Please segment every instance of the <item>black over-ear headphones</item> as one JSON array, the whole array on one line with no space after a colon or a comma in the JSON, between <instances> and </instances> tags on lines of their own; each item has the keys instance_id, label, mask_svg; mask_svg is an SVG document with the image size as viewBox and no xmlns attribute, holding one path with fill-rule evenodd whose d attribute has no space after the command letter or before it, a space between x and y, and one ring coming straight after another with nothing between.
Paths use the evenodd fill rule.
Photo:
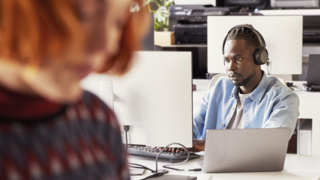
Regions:
<instances>
[{"instance_id":1,"label":"black over-ear headphones","mask_svg":"<svg viewBox=\"0 0 320 180\"><path fill-rule=\"evenodd\" d=\"M224 46L226 41L229 34L232 30L237 28L242 27L250 29L255 33L259 40L261 47L262 48L258 48L255 50L253 58L256 64L260 65L265 64L268 60L268 52L266 48L266 44L263 37L262 36L259 32L252 27L252 25L248 24L244 24L242 25L238 25L230 29L227 34L225 38L224 39L222 48L222 52L224 55Z\"/></svg>"}]
</instances>

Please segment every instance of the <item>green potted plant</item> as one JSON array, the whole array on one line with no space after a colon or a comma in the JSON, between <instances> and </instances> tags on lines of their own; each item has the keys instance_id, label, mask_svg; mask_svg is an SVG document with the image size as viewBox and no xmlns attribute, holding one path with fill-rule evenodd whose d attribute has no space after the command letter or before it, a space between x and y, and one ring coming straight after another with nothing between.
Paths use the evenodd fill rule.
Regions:
<instances>
[{"instance_id":1,"label":"green potted plant","mask_svg":"<svg viewBox=\"0 0 320 180\"><path fill-rule=\"evenodd\" d=\"M154 29L157 31L168 31L169 21L169 7L174 4L174 0L151 0L149 4L150 11L154 12Z\"/></svg>"}]
</instances>

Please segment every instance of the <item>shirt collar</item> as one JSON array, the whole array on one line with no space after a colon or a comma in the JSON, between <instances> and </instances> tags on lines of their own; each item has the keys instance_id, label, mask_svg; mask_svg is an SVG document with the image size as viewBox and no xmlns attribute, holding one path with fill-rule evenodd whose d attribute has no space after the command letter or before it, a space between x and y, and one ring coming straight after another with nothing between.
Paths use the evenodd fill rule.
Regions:
<instances>
[{"instance_id":1,"label":"shirt collar","mask_svg":"<svg viewBox=\"0 0 320 180\"><path fill-rule=\"evenodd\" d=\"M254 90L249 96L251 99L257 102L260 102L266 90L266 88L268 84L268 79L265 73L261 69L262 73L262 77L258 85ZM238 93L237 95L239 87L237 86L236 85L233 89L232 94L231 92L231 97L235 98L236 100L238 97Z\"/></svg>"},{"instance_id":2,"label":"shirt collar","mask_svg":"<svg viewBox=\"0 0 320 180\"><path fill-rule=\"evenodd\" d=\"M24 94L10 90L0 85L0 120L6 119L15 120L28 121L42 119L47 119L54 116L63 110L64 110L65 106L64 104L59 104L45 99L39 96L33 95Z\"/></svg>"}]
</instances>

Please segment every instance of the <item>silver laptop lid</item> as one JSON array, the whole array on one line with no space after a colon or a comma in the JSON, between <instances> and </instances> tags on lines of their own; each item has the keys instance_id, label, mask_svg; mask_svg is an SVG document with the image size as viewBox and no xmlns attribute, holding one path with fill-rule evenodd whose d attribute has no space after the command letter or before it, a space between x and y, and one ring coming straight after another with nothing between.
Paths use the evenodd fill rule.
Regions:
<instances>
[{"instance_id":1,"label":"silver laptop lid","mask_svg":"<svg viewBox=\"0 0 320 180\"><path fill-rule=\"evenodd\" d=\"M217 172L252 172L275 171L279 171L283 170L284 162L287 150L290 133L290 128L266 128L264 129L238 129L216 130L207 130L205 146L205 152L202 171L214 173Z\"/></svg>"}]
</instances>

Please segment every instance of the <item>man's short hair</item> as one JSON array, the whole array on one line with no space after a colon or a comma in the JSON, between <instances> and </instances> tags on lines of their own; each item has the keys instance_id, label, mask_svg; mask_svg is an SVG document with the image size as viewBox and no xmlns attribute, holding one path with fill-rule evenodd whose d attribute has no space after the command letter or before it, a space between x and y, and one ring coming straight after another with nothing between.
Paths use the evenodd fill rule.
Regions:
<instances>
[{"instance_id":1,"label":"man's short hair","mask_svg":"<svg viewBox=\"0 0 320 180\"><path fill-rule=\"evenodd\" d=\"M250 29L245 27L237 27L239 28L232 29L228 35L226 40L231 40L244 39L246 43L247 47L251 47L252 46L256 48L261 48L261 45L259 39L253 30Z\"/></svg>"}]
</instances>

